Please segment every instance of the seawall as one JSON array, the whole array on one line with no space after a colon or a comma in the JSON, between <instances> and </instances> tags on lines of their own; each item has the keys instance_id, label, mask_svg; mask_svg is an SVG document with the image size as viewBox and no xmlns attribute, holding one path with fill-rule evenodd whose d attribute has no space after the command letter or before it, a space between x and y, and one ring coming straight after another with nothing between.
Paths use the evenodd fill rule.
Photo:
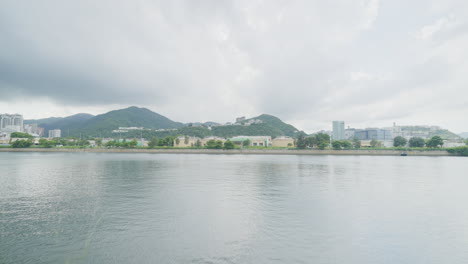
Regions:
<instances>
[{"instance_id":1,"label":"seawall","mask_svg":"<svg viewBox=\"0 0 468 264\"><path fill-rule=\"evenodd\" d=\"M276 155L364 155L387 156L400 156L403 151L396 150L369 150L365 149L353 150L319 150L315 149L309 150L268 149L234 149L230 150L216 149L121 149L113 148L109 149L99 148L69 149L65 148L0 148L0 152L72 152L70 153L79 152L104 153L149 153L172 154L239 154ZM411 150L409 151L404 151L408 156L457 156L444 150L421 151L419 150Z\"/></svg>"}]
</instances>

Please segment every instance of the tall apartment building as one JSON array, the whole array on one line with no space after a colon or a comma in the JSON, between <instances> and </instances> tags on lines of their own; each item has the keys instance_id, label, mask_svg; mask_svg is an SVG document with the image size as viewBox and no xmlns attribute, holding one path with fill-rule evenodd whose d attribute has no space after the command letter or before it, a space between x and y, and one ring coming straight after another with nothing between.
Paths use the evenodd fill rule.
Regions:
<instances>
[{"instance_id":1,"label":"tall apartment building","mask_svg":"<svg viewBox=\"0 0 468 264\"><path fill-rule=\"evenodd\" d=\"M53 130L49 130L49 138L60 138L61 136L61 130L59 129L55 129Z\"/></svg>"},{"instance_id":2,"label":"tall apartment building","mask_svg":"<svg viewBox=\"0 0 468 264\"><path fill-rule=\"evenodd\" d=\"M344 121L334 121L332 122L333 126L333 130L332 139L335 140L344 140L345 138L345 130Z\"/></svg>"},{"instance_id":3,"label":"tall apartment building","mask_svg":"<svg viewBox=\"0 0 468 264\"><path fill-rule=\"evenodd\" d=\"M0 114L0 132L23 132L23 116L19 114Z\"/></svg>"}]
</instances>

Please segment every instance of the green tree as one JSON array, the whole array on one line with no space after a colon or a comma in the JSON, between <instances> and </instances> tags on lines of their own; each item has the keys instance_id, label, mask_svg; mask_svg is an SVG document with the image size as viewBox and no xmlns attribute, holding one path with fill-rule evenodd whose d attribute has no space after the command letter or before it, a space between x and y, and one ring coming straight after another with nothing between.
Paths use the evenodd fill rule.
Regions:
<instances>
[{"instance_id":1,"label":"green tree","mask_svg":"<svg viewBox=\"0 0 468 264\"><path fill-rule=\"evenodd\" d=\"M357 138L353 138L352 143L353 143L353 147L357 149L361 148L361 141Z\"/></svg>"},{"instance_id":2,"label":"green tree","mask_svg":"<svg viewBox=\"0 0 468 264\"><path fill-rule=\"evenodd\" d=\"M50 148L56 145L55 143L56 142L52 140L48 140L44 138L40 138L42 139L39 139L39 145L42 147L46 148Z\"/></svg>"},{"instance_id":3,"label":"green tree","mask_svg":"<svg viewBox=\"0 0 468 264\"><path fill-rule=\"evenodd\" d=\"M300 135L297 140L297 141L296 145L298 149L305 149L307 147L307 143L304 136L302 135Z\"/></svg>"},{"instance_id":4,"label":"green tree","mask_svg":"<svg viewBox=\"0 0 468 264\"><path fill-rule=\"evenodd\" d=\"M370 143L371 147L375 148L378 147L382 147L382 142L378 141L379 140L372 139Z\"/></svg>"},{"instance_id":5,"label":"green tree","mask_svg":"<svg viewBox=\"0 0 468 264\"><path fill-rule=\"evenodd\" d=\"M171 147L174 146L175 137L171 136L169 136L165 138L166 143L166 147L167 146Z\"/></svg>"},{"instance_id":6,"label":"green tree","mask_svg":"<svg viewBox=\"0 0 468 264\"><path fill-rule=\"evenodd\" d=\"M350 149L354 146L353 145L350 141L344 140L345 141L341 141L341 144L344 149Z\"/></svg>"},{"instance_id":7,"label":"green tree","mask_svg":"<svg viewBox=\"0 0 468 264\"><path fill-rule=\"evenodd\" d=\"M310 136L305 138L305 143L307 147L311 147L311 148L315 145L316 145L318 141L317 142L317 137L315 136Z\"/></svg>"},{"instance_id":8,"label":"green tree","mask_svg":"<svg viewBox=\"0 0 468 264\"><path fill-rule=\"evenodd\" d=\"M112 140L105 143L106 148L107 147L115 147L117 142L114 140Z\"/></svg>"},{"instance_id":9,"label":"green tree","mask_svg":"<svg viewBox=\"0 0 468 264\"><path fill-rule=\"evenodd\" d=\"M443 140L440 136L434 136L426 142L427 147L432 148L442 147L444 143Z\"/></svg>"},{"instance_id":10,"label":"green tree","mask_svg":"<svg viewBox=\"0 0 468 264\"><path fill-rule=\"evenodd\" d=\"M32 141L30 140L26 140L20 139L15 141L11 144L13 148L27 148L31 146L32 145Z\"/></svg>"},{"instance_id":11,"label":"green tree","mask_svg":"<svg viewBox=\"0 0 468 264\"><path fill-rule=\"evenodd\" d=\"M451 148L447 150L450 153L462 156L468 156L468 146L461 146L459 147Z\"/></svg>"},{"instance_id":12,"label":"green tree","mask_svg":"<svg viewBox=\"0 0 468 264\"><path fill-rule=\"evenodd\" d=\"M411 139L410 137L409 143L409 147L416 148L416 147L420 148L424 147L425 143L424 139L419 137L412 137Z\"/></svg>"},{"instance_id":13,"label":"green tree","mask_svg":"<svg viewBox=\"0 0 468 264\"><path fill-rule=\"evenodd\" d=\"M321 150L323 150L329 146L329 143L327 142L321 142L317 144L317 147Z\"/></svg>"},{"instance_id":14,"label":"green tree","mask_svg":"<svg viewBox=\"0 0 468 264\"><path fill-rule=\"evenodd\" d=\"M127 142L127 147L134 148L136 147L138 143L136 139L131 140L133 141Z\"/></svg>"},{"instance_id":15,"label":"green tree","mask_svg":"<svg viewBox=\"0 0 468 264\"><path fill-rule=\"evenodd\" d=\"M327 134L323 133L320 133L316 134L317 141L320 142L324 142L329 143L330 141L330 136Z\"/></svg>"},{"instance_id":16,"label":"green tree","mask_svg":"<svg viewBox=\"0 0 468 264\"><path fill-rule=\"evenodd\" d=\"M247 139L243 141L242 144L245 148L246 147L250 146L250 142L251 143L249 139Z\"/></svg>"},{"instance_id":17,"label":"green tree","mask_svg":"<svg viewBox=\"0 0 468 264\"><path fill-rule=\"evenodd\" d=\"M398 136L396 138L395 136L393 143L394 147L403 147L407 144L407 140L404 137Z\"/></svg>"},{"instance_id":18,"label":"green tree","mask_svg":"<svg viewBox=\"0 0 468 264\"><path fill-rule=\"evenodd\" d=\"M76 145L81 146L86 146L90 145L90 142L87 140L78 140L76 143Z\"/></svg>"},{"instance_id":19,"label":"green tree","mask_svg":"<svg viewBox=\"0 0 468 264\"><path fill-rule=\"evenodd\" d=\"M194 146L197 148L200 148L202 145L202 143L198 138L197 141L196 141Z\"/></svg>"},{"instance_id":20,"label":"green tree","mask_svg":"<svg viewBox=\"0 0 468 264\"><path fill-rule=\"evenodd\" d=\"M342 148L342 142L338 140L334 140L336 141L332 141L332 148L335 150L341 150Z\"/></svg>"},{"instance_id":21,"label":"green tree","mask_svg":"<svg viewBox=\"0 0 468 264\"><path fill-rule=\"evenodd\" d=\"M209 140L206 144L206 148L211 149L222 149L223 147L223 142L220 140Z\"/></svg>"},{"instance_id":22,"label":"green tree","mask_svg":"<svg viewBox=\"0 0 468 264\"><path fill-rule=\"evenodd\" d=\"M154 148L159 145L158 144L159 141L157 137L152 137L149 143L148 142L148 147L153 148Z\"/></svg>"},{"instance_id":23,"label":"green tree","mask_svg":"<svg viewBox=\"0 0 468 264\"><path fill-rule=\"evenodd\" d=\"M234 149L235 146L234 143L229 140L228 140L224 142L224 149Z\"/></svg>"},{"instance_id":24,"label":"green tree","mask_svg":"<svg viewBox=\"0 0 468 264\"><path fill-rule=\"evenodd\" d=\"M14 132L10 134L10 138L25 138L32 139L33 137L33 136L27 133L18 132Z\"/></svg>"}]
</instances>

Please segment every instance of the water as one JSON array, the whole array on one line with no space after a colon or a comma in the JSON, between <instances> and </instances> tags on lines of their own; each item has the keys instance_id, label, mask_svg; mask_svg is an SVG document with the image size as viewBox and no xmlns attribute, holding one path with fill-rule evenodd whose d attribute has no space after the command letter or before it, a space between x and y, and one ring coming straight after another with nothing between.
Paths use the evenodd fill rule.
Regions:
<instances>
[{"instance_id":1,"label":"water","mask_svg":"<svg viewBox=\"0 0 468 264\"><path fill-rule=\"evenodd\" d=\"M197 155L58 153L0 153L0 263L360 263L468 263L468 158L454 157L309 156Z\"/></svg>"}]
</instances>

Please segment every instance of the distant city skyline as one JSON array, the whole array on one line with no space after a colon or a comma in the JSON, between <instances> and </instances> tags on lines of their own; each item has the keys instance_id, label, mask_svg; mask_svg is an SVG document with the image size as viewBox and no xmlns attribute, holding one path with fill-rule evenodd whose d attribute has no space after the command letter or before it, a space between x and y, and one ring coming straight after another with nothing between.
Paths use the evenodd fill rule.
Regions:
<instances>
[{"instance_id":1,"label":"distant city skyline","mask_svg":"<svg viewBox=\"0 0 468 264\"><path fill-rule=\"evenodd\" d=\"M187 1L121 1L104 2L32 1L25 6L21 1L2 1L0 31L2 37L0 53L0 112L22 113L26 120L83 113L97 114L134 105L148 108L180 122L212 121L224 122L240 116L257 116L264 113L274 115L308 133L323 129L332 130L330 120L342 120L354 127L387 127L396 122L400 124L437 125L458 133L468 131L466 119L468 112L468 50L468 2L459 0L367 1L234 1L197 2Z\"/></svg>"}]
</instances>

